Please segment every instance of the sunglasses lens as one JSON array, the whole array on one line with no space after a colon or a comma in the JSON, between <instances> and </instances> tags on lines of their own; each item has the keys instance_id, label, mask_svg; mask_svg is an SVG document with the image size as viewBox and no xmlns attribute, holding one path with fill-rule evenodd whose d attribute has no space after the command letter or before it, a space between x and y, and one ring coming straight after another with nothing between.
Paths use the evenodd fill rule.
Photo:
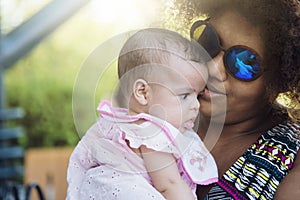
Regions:
<instances>
[{"instance_id":1,"label":"sunglasses lens","mask_svg":"<svg viewBox=\"0 0 300 200\"><path fill-rule=\"evenodd\" d=\"M250 81L254 80L259 77L262 73L259 63L259 57L257 53L253 50L248 47L240 45L232 47L225 51L224 59L224 63L226 67L228 72L236 78L243 81ZM218 55L221 50L219 38L216 32L212 26L206 21L199 20L194 23L191 28L190 33L190 37L198 42L207 51L211 58L213 58Z\"/></svg>"},{"instance_id":2,"label":"sunglasses lens","mask_svg":"<svg viewBox=\"0 0 300 200\"><path fill-rule=\"evenodd\" d=\"M224 61L225 65L230 73L235 77L238 79L246 81L250 81L255 79L259 77L261 72L259 68L259 62L256 54L252 51L248 49L247 48L234 46L227 50L225 55L224 57Z\"/></svg>"},{"instance_id":3,"label":"sunglasses lens","mask_svg":"<svg viewBox=\"0 0 300 200\"><path fill-rule=\"evenodd\" d=\"M195 40L200 44L202 45L202 46L208 53L212 58L216 56L220 51L218 36L217 35L212 27L206 24L202 21L198 21L193 24L193 25L190 32L191 36L191 38Z\"/></svg>"}]
</instances>

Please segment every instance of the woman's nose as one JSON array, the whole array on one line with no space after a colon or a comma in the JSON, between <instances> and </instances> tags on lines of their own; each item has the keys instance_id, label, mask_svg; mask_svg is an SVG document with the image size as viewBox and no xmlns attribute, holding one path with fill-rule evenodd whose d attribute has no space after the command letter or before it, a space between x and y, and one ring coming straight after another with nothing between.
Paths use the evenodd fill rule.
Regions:
<instances>
[{"instance_id":1,"label":"woman's nose","mask_svg":"<svg viewBox=\"0 0 300 200\"><path fill-rule=\"evenodd\" d=\"M214 78L220 81L225 81L227 78L227 73L224 64L223 59L224 53L223 51L219 51L221 52L208 63L208 68L209 78Z\"/></svg>"}]
</instances>

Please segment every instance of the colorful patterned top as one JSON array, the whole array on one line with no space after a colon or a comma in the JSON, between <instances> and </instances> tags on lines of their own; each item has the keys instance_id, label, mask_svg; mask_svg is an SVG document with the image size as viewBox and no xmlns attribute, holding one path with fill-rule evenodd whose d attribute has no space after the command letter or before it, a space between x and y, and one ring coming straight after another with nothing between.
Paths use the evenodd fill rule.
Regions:
<instances>
[{"instance_id":1,"label":"colorful patterned top","mask_svg":"<svg viewBox=\"0 0 300 200\"><path fill-rule=\"evenodd\" d=\"M255 200L259 199L266 200L272 200L281 181L288 173L292 168L300 146L300 122L296 123L286 122L288 123L278 125L265 133L240 157L213 187L205 198L207 200L217 200L221 199L224 200L249 200L247 199Z\"/></svg>"}]
</instances>

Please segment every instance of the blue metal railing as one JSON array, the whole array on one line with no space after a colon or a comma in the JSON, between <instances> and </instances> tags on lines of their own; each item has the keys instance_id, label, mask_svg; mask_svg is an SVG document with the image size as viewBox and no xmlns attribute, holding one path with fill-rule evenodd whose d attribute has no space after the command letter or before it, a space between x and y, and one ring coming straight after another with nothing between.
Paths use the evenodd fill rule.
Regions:
<instances>
[{"instance_id":1,"label":"blue metal railing","mask_svg":"<svg viewBox=\"0 0 300 200\"><path fill-rule=\"evenodd\" d=\"M23 166L24 148L20 147L18 142L19 138L23 136L23 129L19 127L9 128L5 127L7 120L13 120L23 118L24 114L23 110L19 108L12 109L0 109L0 122L2 126L0 128L0 184L9 181L18 181L22 180L23 174Z\"/></svg>"}]
</instances>

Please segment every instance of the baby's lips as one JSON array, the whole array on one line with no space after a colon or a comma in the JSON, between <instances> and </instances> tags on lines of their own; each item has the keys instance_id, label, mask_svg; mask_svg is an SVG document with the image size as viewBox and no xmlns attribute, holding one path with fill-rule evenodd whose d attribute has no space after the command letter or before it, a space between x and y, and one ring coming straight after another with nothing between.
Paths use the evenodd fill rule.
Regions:
<instances>
[{"instance_id":1,"label":"baby's lips","mask_svg":"<svg viewBox=\"0 0 300 200\"><path fill-rule=\"evenodd\" d=\"M184 123L184 127L188 129L192 129L194 126L194 121L192 120L190 120Z\"/></svg>"}]
</instances>

